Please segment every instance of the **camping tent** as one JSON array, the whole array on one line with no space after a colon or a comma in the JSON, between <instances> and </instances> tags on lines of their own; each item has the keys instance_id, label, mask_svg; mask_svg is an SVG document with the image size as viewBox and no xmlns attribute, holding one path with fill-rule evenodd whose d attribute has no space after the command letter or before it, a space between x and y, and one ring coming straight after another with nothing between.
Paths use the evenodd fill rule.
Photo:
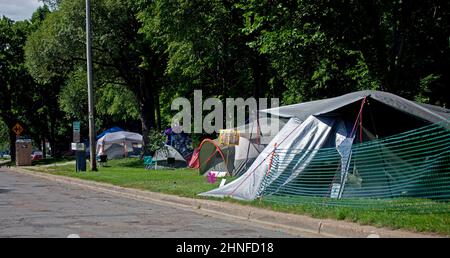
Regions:
<instances>
[{"instance_id":1,"label":"camping tent","mask_svg":"<svg viewBox=\"0 0 450 258\"><path fill-rule=\"evenodd\" d=\"M137 133L123 131L115 132L106 134L97 141L97 156L102 152L109 157L107 159L113 159L127 157L141 147L143 140L142 135Z\"/></svg>"},{"instance_id":2,"label":"camping tent","mask_svg":"<svg viewBox=\"0 0 450 258\"><path fill-rule=\"evenodd\" d=\"M122 128L118 127L113 127L111 128L110 128L97 135L96 139L98 140L104 136L105 135L109 133L119 132L121 131L125 131Z\"/></svg>"},{"instance_id":3,"label":"camping tent","mask_svg":"<svg viewBox=\"0 0 450 258\"><path fill-rule=\"evenodd\" d=\"M286 118L275 116L268 117L264 115L260 115L260 118L243 125L233 128L239 132L240 136L250 140L251 142L263 145L267 145L286 123L289 120Z\"/></svg>"},{"instance_id":4,"label":"camping tent","mask_svg":"<svg viewBox=\"0 0 450 258\"><path fill-rule=\"evenodd\" d=\"M164 133L167 137L167 141L166 144L171 146L175 148L183 157L187 158L191 156L193 151L192 148L192 140L189 136L189 135L183 132L179 133L175 133L172 128L167 128Z\"/></svg>"},{"instance_id":5,"label":"camping tent","mask_svg":"<svg viewBox=\"0 0 450 258\"><path fill-rule=\"evenodd\" d=\"M210 171L214 171L227 172L231 175L236 176L240 176L252 163L263 149L261 145L254 144L247 139L240 136L239 145L222 146L216 141L210 139L206 139L199 145L197 154L194 154L190 162L191 167L198 167L200 174L205 175Z\"/></svg>"},{"instance_id":6,"label":"camping tent","mask_svg":"<svg viewBox=\"0 0 450 258\"><path fill-rule=\"evenodd\" d=\"M187 166L187 162L179 152L173 147L169 145L165 145L159 149L154 153L153 157L153 161L155 161L158 167L185 167Z\"/></svg>"},{"instance_id":7,"label":"camping tent","mask_svg":"<svg viewBox=\"0 0 450 258\"><path fill-rule=\"evenodd\" d=\"M205 175L210 171L220 171L227 172L231 175L236 176L240 176L252 163L264 148L285 124L288 119L279 117L266 117L265 115L244 125L239 126L233 129L239 132L240 137L239 144L234 146L221 146L217 140L206 139L195 149L189 162L189 167L199 169L200 174Z\"/></svg>"},{"instance_id":8,"label":"camping tent","mask_svg":"<svg viewBox=\"0 0 450 258\"><path fill-rule=\"evenodd\" d=\"M302 195L323 196L333 191L332 184L335 179L339 182L336 196L340 199L344 194L344 187L349 178L349 171L363 168L368 165L363 163L358 167L354 161L358 156L353 151L355 142L369 143L372 141L380 144L373 145L378 148L371 152L371 156L365 158L364 162L370 163L372 173L378 167L385 181L379 182L370 182L370 176L364 179L379 188L372 187L382 194L388 190L393 192L391 185L395 183L396 170L404 174L409 173L411 166L407 163L416 164L422 161L441 159L440 155L447 155L450 151L447 143L443 144L433 157L429 156L411 159L395 150L401 143L393 136L437 123L442 124L448 135L447 123L450 118L450 110L438 107L416 103L386 92L372 91L361 91L334 98L309 102L260 111L277 116L291 119L272 140L256 159L250 167L241 177L222 187L212 190L200 195L220 197L227 196L239 199L252 200L260 196L268 189L273 193L284 191ZM329 166L329 170L337 173L327 179L320 191L311 193L312 186L319 181L317 173L324 170L323 166ZM394 137L391 146L377 140L388 136ZM358 192L367 195L374 194L374 191ZM394 190L400 193L404 192L402 187ZM389 184L389 187L380 187L380 184ZM323 156L322 150L330 151ZM271 166L275 164L276 170ZM408 146L410 153L412 148ZM310 166L316 166L313 170ZM444 140L448 141L448 136Z\"/></svg>"}]
</instances>

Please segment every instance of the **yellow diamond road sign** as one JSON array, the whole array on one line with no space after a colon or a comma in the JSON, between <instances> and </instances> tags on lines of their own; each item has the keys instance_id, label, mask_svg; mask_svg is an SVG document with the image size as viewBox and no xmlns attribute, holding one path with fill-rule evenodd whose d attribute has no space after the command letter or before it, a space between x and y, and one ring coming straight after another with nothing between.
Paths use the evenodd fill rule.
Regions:
<instances>
[{"instance_id":1,"label":"yellow diamond road sign","mask_svg":"<svg viewBox=\"0 0 450 258\"><path fill-rule=\"evenodd\" d=\"M12 129L13 132L17 134L15 135L20 135L23 131L23 130L22 126L18 123L16 123L16 124Z\"/></svg>"}]
</instances>

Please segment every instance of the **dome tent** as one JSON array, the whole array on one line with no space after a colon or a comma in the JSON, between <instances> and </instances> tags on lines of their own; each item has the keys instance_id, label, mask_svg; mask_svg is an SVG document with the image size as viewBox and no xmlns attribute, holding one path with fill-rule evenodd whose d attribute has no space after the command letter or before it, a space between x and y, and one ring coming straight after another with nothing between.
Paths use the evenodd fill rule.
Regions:
<instances>
[{"instance_id":1,"label":"dome tent","mask_svg":"<svg viewBox=\"0 0 450 258\"><path fill-rule=\"evenodd\" d=\"M107 134L117 132L124 131L126 131L121 128L116 126L111 128L110 128L97 135L96 138L98 140L103 137L103 136Z\"/></svg>"},{"instance_id":2,"label":"dome tent","mask_svg":"<svg viewBox=\"0 0 450 258\"><path fill-rule=\"evenodd\" d=\"M119 158L128 157L132 153L136 151L143 143L143 138L141 134L131 132L123 131L119 131L117 132L107 133L97 141L97 155L100 155L102 153L108 156L108 159L115 159Z\"/></svg>"},{"instance_id":3,"label":"dome tent","mask_svg":"<svg viewBox=\"0 0 450 258\"><path fill-rule=\"evenodd\" d=\"M183 157L175 148L167 144L155 151L154 156L153 154L152 160L157 163L155 165L160 168L163 167L178 168L185 167L187 166L187 162Z\"/></svg>"},{"instance_id":4,"label":"dome tent","mask_svg":"<svg viewBox=\"0 0 450 258\"><path fill-rule=\"evenodd\" d=\"M198 155L194 155L190 163L192 165L196 164L196 168L198 168L201 175L205 175L211 171L217 171L228 172L229 175L236 176L240 176L252 163L258 156L262 150L262 146L252 143L247 139L243 137L240 137L238 145L221 146L216 140L206 139L198 146Z\"/></svg>"}]
</instances>

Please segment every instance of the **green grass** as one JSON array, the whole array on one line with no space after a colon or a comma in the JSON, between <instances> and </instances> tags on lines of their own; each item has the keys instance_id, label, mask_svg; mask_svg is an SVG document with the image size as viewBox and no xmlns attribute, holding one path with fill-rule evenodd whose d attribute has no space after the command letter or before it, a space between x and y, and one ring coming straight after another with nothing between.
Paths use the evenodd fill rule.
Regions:
<instances>
[{"instance_id":1,"label":"green grass","mask_svg":"<svg viewBox=\"0 0 450 258\"><path fill-rule=\"evenodd\" d=\"M275 203L268 201L264 201L243 202L230 199L227 201L269 209L276 211L295 214L307 215L316 218L328 218L358 223L364 225L370 225L378 227L385 227L393 229L403 229L418 232L429 232L450 235L450 213L418 213L414 211L370 210L348 207L343 207L337 206L333 207L310 204L297 204Z\"/></svg>"},{"instance_id":2,"label":"green grass","mask_svg":"<svg viewBox=\"0 0 450 258\"><path fill-rule=\"evenodd\" d=\"M421 213L414 209L406 210L373 210L353 207L333 206L328 206L305 202L300 204L284 202L270 198L265 198L261 201L257 200L250 202L240 201L229 198L225 198L220 200L247 205L288 213L308 215L317 218L328 218L381 227L386 227L394 229L404 229L419 232L432 232L446 235L450 235L450 217L448 203L435 203L431 204L442 208L442 212L429 212ZM219 183L211 184L207 183L206 178L199 175L197 170L187 169L161 170L145 170L140 159L124 159L120 160L109 161L107 166L99 168L99 172L74 172L74 165L68 165L44 167L35 166L33 170L59 175L72 177L108 183L120 186L195 198L203 198L196 194L216 188ZM413 201L415 200L400 200L397 202Z\"/></svg>"},{"instance_id":3,"label":"green grass","mask_svg":"<svg viewBox=\"0 0 450 258\"><path fill-rule=\"evenodd\" d=\"M76 160L74 159L76 158L69 157L66 157L62 158L47 158L39 160L34 160L32 161L32 165L47 165L54 164L63 163Z\"/></svg>"},{"instance_id":4,"label":"green grass","mask_svg":"<svg viewBox=\"0 0 450 258\"><path fill-rule=\"evenodd\" d=\"M52 174L72 177L108 183L120 186L134 188L156 192L160 192L188 197L195 197L199 193L213 189L217 187L219 183L211 184L207 182L205 177L199 175L198 170L188 169L146 170L143 167L143 162L134 158L127 159L108 161L107 165L103 167L99 167L99 171L95 172L75 172L75 164L44 167L35 166L32 170L50 173Z\"/></svg>"}]
</instances>

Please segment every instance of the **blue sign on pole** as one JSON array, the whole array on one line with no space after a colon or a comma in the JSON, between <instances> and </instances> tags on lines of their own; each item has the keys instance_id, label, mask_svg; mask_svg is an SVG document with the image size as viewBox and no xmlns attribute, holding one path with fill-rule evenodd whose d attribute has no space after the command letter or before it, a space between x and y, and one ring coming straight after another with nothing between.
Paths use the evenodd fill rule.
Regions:
<instances>
[{"instance_id":1,"label":"blue sign on pole","mask_svg":"<svg viewBox=\"0 0 450 258\"><path fill-rule=\"evenodd\" d=\"M73 142L75 143L79 143L80 141L80 121L76 121L74 122L73 123Z\"/></svg>"}]
</instances>

